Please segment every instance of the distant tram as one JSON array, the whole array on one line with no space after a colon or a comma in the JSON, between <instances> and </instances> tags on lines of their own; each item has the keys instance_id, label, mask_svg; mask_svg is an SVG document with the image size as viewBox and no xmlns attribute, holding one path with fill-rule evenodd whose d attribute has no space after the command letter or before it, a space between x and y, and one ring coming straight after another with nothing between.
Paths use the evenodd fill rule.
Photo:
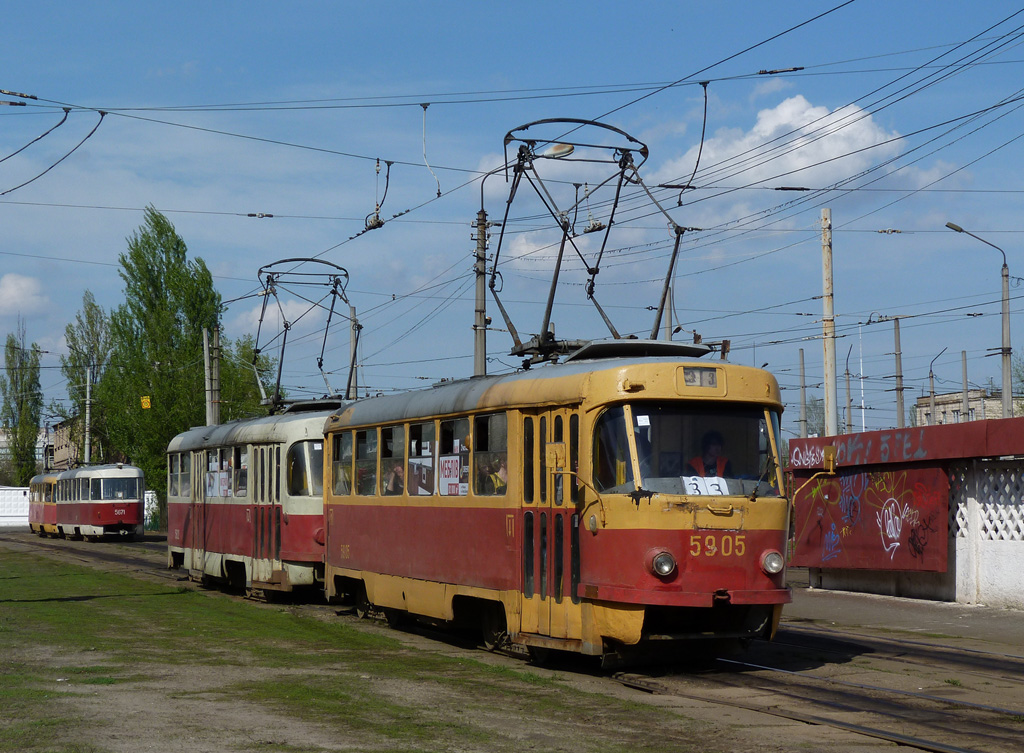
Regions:
<instances>
[{"instance_id":1,"label":"distant tram","mask_svg":"<svg viewBox=\"0 0 1024 753\"><path fill-rule=\"evenodd\" d=\"M792 599L784 575L789 516L779 462L781 398L776 380L763 369L694 360L697 348L668 343L618 341L585 347L562 363L502 376L472 378L417 392L355 401L331 416L325 427L326 592L329 598L350 597L361 610L379 610L393 623L411 615L480 627L489 647L509 640L539 655L550 648L614 658L659 648L698 652L696 638L733 642L774 635L783 605Z\"/></svg>"},{"instance_id":2,"label":"distant tram","mask_svg":"<svg viewBox=\"0 0 1024 753\"><path fill-rule=\"evenodd\" d=\"M62 537L96 540L109 534L135 539L144 536L144 499L145 485L142 469L122 463L70 469L57 474L54 481L55 521L56 531ZM43 486L47 483L44 475Z\"/></svg>"},{"instance_id":3,"label":"distant tram","mask_svg":"<svg viewBox=\"0 0 1024 753\"><path fill-rule=\"evenodd\" d=\"M322 586L325 536L323 517L323 427L327 417L341 406L340 400L296 403L278 415L236 421L221 425L195 428L177 435L168 445L168 567L187 569L192 578L226 582L235 588L264 591L290 591L299 586Z\"/></svg>"},{"instance_id":4,"label":"distant tram","mask_svg":"<svg viewBox=\"0 0 1024 753\"><path fill-rule=\"evenodd\" d=\"M57 536L58 532L56 520L56 506L54 491L57 475L56 471L33 476L29 485L29 523L31 531L41 536Z\"/></svg>"}]
</instances>

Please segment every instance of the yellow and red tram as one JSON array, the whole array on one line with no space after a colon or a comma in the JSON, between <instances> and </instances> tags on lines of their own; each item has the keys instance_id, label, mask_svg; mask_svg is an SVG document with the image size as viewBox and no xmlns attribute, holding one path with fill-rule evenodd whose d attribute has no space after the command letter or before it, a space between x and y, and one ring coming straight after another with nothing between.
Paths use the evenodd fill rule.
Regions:
<instances>
[{"instance_id":1,"label":"yellow and red tram","mask_svg":"<svg viewBox=\"0 0 1024 753\"><path fill-rule=\"evenodd\" d=\"M629 341L579 351L563 363L513 374L451 382L427 390L355 401L331 416L325 425L325 582L328 598L347 596L396 620L406 615L481 626L489 643L507 640L532 648L565 650L597 655L627 654L636 647L677 645L693 639L741 639L772 636L790 592L785 584L784 559L789 520L779 463L780 390L773 376L760 369L688 358L694 351ZM728 461L694 469L708 436L716 437Z\"/></svg>"},{"instance_id":2,"label":"yellow and red tram","mask_svg":"<svg viewBox=\"0 0 1024 753\"><path fill-rule=\"evenodd\" d=\"M57 513L55 494L55 490L57 475L56 471L35 475L30 479L29 490L29 523L31 531L41 536L58 536Z\"/></svg>"}]
</instances>

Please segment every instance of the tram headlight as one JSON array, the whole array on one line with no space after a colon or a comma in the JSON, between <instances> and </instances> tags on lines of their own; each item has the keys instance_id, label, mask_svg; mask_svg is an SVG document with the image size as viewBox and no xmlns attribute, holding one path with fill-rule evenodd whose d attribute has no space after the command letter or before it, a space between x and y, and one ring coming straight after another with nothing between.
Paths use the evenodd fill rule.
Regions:
<instances>
[{"instance_id":1,"label":"tram headlight","mask_svg":"<svg viewBox=\"0 0 1024 753\"><path fill-rule=\"evenodd\" d=\"M646 558L647 568L655 575L659 577L666 577L675 572L677 565L674 556L668 551L661 549L649 551Z\"/></svg>"},{"instance_id":2,"label":"tram headlight","mask_svg":"<svg viewBox=\"0 0 1024 753\"><path fill-rule=\"evenodd\" d=\"M770 550L763 553L761 559L761 568L767 575L775 575L779 573L784 569L785 561L781 553L775 550Z\"/></svg>"}]
</instances>

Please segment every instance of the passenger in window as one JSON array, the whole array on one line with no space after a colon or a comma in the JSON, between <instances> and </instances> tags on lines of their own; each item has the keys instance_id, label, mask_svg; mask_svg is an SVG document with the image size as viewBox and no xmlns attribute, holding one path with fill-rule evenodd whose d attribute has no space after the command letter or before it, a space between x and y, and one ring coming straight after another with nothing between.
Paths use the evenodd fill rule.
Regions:
<instances>
[{"instance_id":1,"label":"passenger in window","mask_svg":"<svg viewBox=\"0 0 1024 753\"><path fill-rule=\"evenodd\" d=\"M733 472L730 461L722 455L724 444L722 435L718 431L712 430L705 433L701 442L701 454L691 459L686 469L688 475L707 477L733 477Z\"/></svg>"},{"instance_id":2,"label":"passenger in window","mask_svg":"<svg viewBox=\"0 0 1024 753\"><path fill-rule=\"evenodd\" d=\"M506 460L502 458L492 466L492 471L489 476L492 493L496 495L502 495L506 493L507 485L507 478L508 474Z\"/></svg>"},{"instance_id":3,"label":"passenger in window","mask_svg":"<svg viewBox=\"0 0 1024 753\"><path fill-rule=\"evenodd\" d=\"M404 489L404 468L402 462L396 462L386 478L384 490L384 495L399 495L403 493Z\"/></svg>"}]
</instances>

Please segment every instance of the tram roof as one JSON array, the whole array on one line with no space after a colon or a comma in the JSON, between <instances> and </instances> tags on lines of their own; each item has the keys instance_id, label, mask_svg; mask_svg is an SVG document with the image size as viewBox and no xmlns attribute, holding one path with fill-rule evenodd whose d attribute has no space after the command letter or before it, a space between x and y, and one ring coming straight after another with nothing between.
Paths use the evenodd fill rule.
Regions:
<instances>
[{"instance_id":1,"label":"tram roof","mask_svg":"<svg viewBox=\"0 0 1024 753\"><path fill-rule=\"evenodd\" d=\"M57 474L57 479L68 479L83 476L109 477L116 476L143 476L142 468L126 463L111 463L101 465L81 466L62 471Z\"/></svg>"},{"instance_id":2,"label":"tram roof","mask_svg":"<svg viewBox=\"0 0 1024 753\"><path fill-rule=\"evenodd\" d=\"M593 343L574 354L565 362L498 376L481 376L441 383L431 388L404 393L357 400L347 406L328 422L328 429L333 425L364 425L517 406L567 404L584 402L593 377L644 366L663 365L674 367L688 365L713 366L709 361L698 361L695 357L707 352L706 347L664 342L652 346L652 341L623 341L612 343ZM730 369L754 369L730 364L713 364Z\"/></svg>"},{"instance_id":3,"label":"tram roof","mask_svg":"<svg viewBox=\"0 0 1024 753\"><path fill-rule=\"evenodd\" d=\"M276 442L291 439L322 437L322 428L327 417L344 406L344 402L339 400L327 400L322 402L312 401L304 403L299 407L292 406L283 413L262 417L240 419L219 425L194 427L175 436L169 443L167 451L174 452L209 447L227 446L252 442Z\"/></svg>"}]
</instances>

